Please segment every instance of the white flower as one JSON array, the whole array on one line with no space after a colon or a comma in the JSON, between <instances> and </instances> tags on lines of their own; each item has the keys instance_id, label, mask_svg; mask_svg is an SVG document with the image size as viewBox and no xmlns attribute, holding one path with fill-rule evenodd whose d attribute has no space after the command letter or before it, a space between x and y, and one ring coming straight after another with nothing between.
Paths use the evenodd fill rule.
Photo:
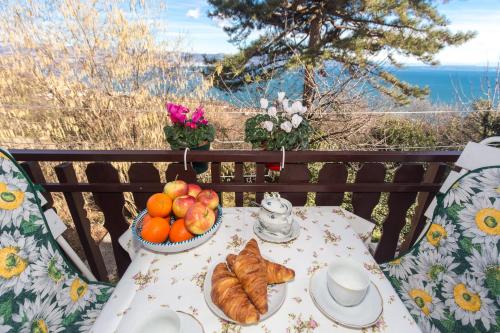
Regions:
<instances>
[{"instance_id":1,"label":"white flower","mask_svg":"<svg viewBox=\"0 0 500 333\"><path fill-rule=\"evenodd\" d=\"M38 207L35 202L34 195L30 192L26 192L28 185L25 179L21 179L14 177L11 175L0 175L0 227L3 228L10 226L12 223L17 229L23 220L30 221L30 217L33 216L31 220L35 225L43 226L45 231L45 225L43 219L39 216L40 214Z\"/></svg>"},{"instance_id":2,"label":"white flower","mask_svg":"<svg viewBox=\"0 0 500 333\"><path fill-rule=\"evenodd\" d=\"M417 316L420 320L424 321L432 319L439 320L444 318L444 304L437 298L435 293L431 286L429 285L424 286L423 280L418 276L412 276L406 281L403 280L401 286L401 293L402 299L411 314Z\"/></svg>"},{"instance_id":3,"label":"white flower","mask_svg":"<svg viewBox=\"0 0 500 333\"><path fill-rule=\"evenodd\" d=\"M99 288L95 285L87 283L76 276L71 279L67 279L64 284L62 290L56 295L58 306L65 307L64 314L66 315L76 312L74 311L82 310L86 307L96 302L96 293Z\"/></svg>"},{"instance_id":4,"label":"white flower","mask_svg":"<svg viewBox=\"0 0 500 333\"><path fill-rule=\"evenodd\" d=\"M286 92L278 92L278 101L281 102L284 100L286 94L284 93Z\"/></svg>"},{"instance_id":5,"label":"white flower","mask_svg":"<svg viewBox=\"0 0 500 333\"><path fill-rule=\"evenodd\" d=\"M465 205L458 215L460 222L460 226L464 231L465 236L472 238L472 243L477 244L484 244L487 246L494 246L497 244L500 233L500 199L495 200L494 204L486 195L476 195L470 203Z\"/></svg>"},{"instance_id":6,"label":"white flower","mask_svg":"<svg viewBox=\"0 0 500 333\"><path fill-rule=\"evenodd\" d=\"M302 103L300 101L296 101L292 104L291 109L292 114L298 113L302 112L303 108Z\"/></svg>"},{"instance_id":7,"label":"white flower","mask_svg":"<svg viewBox=\"0 0 500 333\"><path fill-rule=\"evenodd\" d=\"M277 111L276 107L273 106L268 108L267 113L270 117L276 117L277 115Z\"/></svg>"},{"instance_id":8,"label":"white flower","mask_svg":"<svg viewBox=\"0 0 500 333\"><path fill-rule=\"evenodd\" d=\"M280 127L281 129L288 133L290 133L293 127L291 122L290 121L286 121L284 122L280 125Z\"/></svg>"},{"instance_id":9,"label":"white flower","mask_svg":"<svg viewBox=\"0 0 500 333\"><path fill-rule=\"evenodd\" d=\"M423 333L440 333L442 332L430 323L432 322L425 320L419 320L418 323L419 328L420 328Z\"/></svg>"},{"instance_id":10,"label":"white flower","mask_svg":"<svg viewBox=\"0 0 500 333\"><path fill-rule=\"evenodd\" d=\"M5 333L12 332L12 327L8 325L4 325L4 320L3 316L0 316L0 333Z\"/></svg>"},{"instance_id":11,"label":"white flower","mask_svg":"<svg viewBox=\"0 0 500 333\"><path fill-rule=\"evenodd\" d=\"M471 267L471 272L478 280L482 280L491 276L495 279L495 275L500 271L500 259L497 247L493 246L489 247L483 246L480 252L476 248L472 248L471 254L472 255L466 258Z\"/></svg>"},{"instance_id":12,"label":"white flower","mask_svg":"<svg viewBox=\"0 0 500 333\"><path fill-rule=\"evenodd\" d=\"M412 273L410 268L414 267L414 262L410 256L403 256L393 260L383 265L383 266L390 276L394 276L398 279L405 279Z\"/></svg>"},{"instance_id":13,"label":"white flower","mask_svg":"<svg viewBox=\"0 0 500 333\"><path fill-rule=\"evenodd\" d=\"M21 293L23 289L29 289L32 283L31 272L31 264L38 258L38 251L34 237L25 237L21 236L18 230L15 230L12 235L5 231L1 233L0 238L0 295L12 290L17 297Z\"/></svg>"},{"instance_id":14,"label":"white flower","mask_svg":"<svg viewBox=\"0 0 500 333\"><path fill-rule=\"evenodd\" d=\"M268 100L264 98L261 98L260 101L260 107L263 109L267 109L267 108L269 104Z\"/></svg>"},{"instance_id":15,"label":"white flower","mask_svg":"<svg viewBox=\"0 0 500 333\"><path fill-rule=\"evenodd\" d=\"M426 251L424 250L436 251L442 255L446 255L451 254L458 250L458 246L457 242L460 235L456 229L455 225L452 222L446 221L446 219L440 216L436 216L433 221L428 230L422 243L421 250Z\"/></svg>"},{"instance_id":16,"label":"white flower","mask_svg":"<svg viewBox=\"0 0 500 333\"><path fill-rule=\"evenodd\" d=\"M445 275L457 275L452 271L460 265L457 263L453 262L453 256L446 256L442 255L436 251L420 251L416 261L416 267L418 267L419 275L421 275L422 279L431 284L435 284L441 281Z\"/></svg>"},{"instance_id":17,"label":"white flower","mask_svg":"<svg viewBox=\"0 0 500 333\"><path fill-rule=\"evenodd\" d=\"M62 319L63 316L62 309L57 308L57 303L53 302L51 305L51 298L42 303L40 296L37 296L34 302L33 302L26 298L24 300L24 304L19 304L19 313L12 315L13 322L14 321L22 324L20 333L43 332L59 332L63 330Z\"/></svg>"},{"instance_id":18,"label":"white flower","mask_svg":"<svg viewBox=\"0 0 500 333\"><path fill-rule=\"evenodd\" d=\"M289 100L285 98L285 99L282 100L282 105L283 109L286 113L290 113L291 110L289 104Z\"/></svg>"},{"instance_id":19,"label":"white flower","mask_svg":"<svg viewBox=\"0 0 500 333\"><path fill-rule=\"evenodd\" d=\"M492 197L500 197L500 168L496 167L497 168L490 168L481 170L479 175L477 179L479 183L478 186L481 191L486 195Z\"/></svg>"},{"instance_id":20,"label":"white flower","mask_svg":"<svg viewBox=\"0 0 500 333\"><path fill-rule=\"evenodd\" d=\"M482 322L487 331L490 329L490 325L496 322L495 308L494 301L488 297L488 291L478 283L478 281L468 273L464 274L455 278L449 277L445 277L442 290L442 294L445 299L445 304L449 309L450 313L454 315L455 320L460 320L462 325L468 325L475 326L478 319Z\"/></svg>"},{"instance_id":21,"label":"white flower","mask_svg":"<svg viewBox=\"0 0 500 333\"><path fill-rule=\"evenodd\" d=\"M11 160L4 154L0 152L0 172L6 173L10 173L11 171L15 166Z\"/></svg>"},{"instance_id":22,"label":"white flower","mask_svg":"<svg viewBox=\"0 0 500 333\"><path fill-rule=\"evenodd\" d=\"M41 246L39 249L40 253L40 257L32 266L32 275L31 275L33 282L31 289L35 294L39 294L42 298L46 296L55 294L62 286L66 277L65 274L65 264L61 255L53 249L51 244L48 242L47 247Z\"/></svg>"},{"instance_id":23,"label":"white flower","mask_svg":"<svg viewBox=\"0 0 500 333\"><path fill-rule=\"evenodd\" d=\"M444 207L448 207L455 203L459 205L463 203L468 201L475 192L472 188L474 187L478 188L478 183L471 177L465 177L458 181L453 184L446 195L443 200Z\"/></svg>"},{"instance_id":24,"label":"white flower","mask_svg":"<svg viewBox=\"0 0 500 333\"><path fill-rule=\"evenodd\" d=\"M296 114L295 113L292 117L291 122L293 127L296 128L300 125L303 119L300 115Z\"/></svg>"},{"instance_id":25,"label":"white flower","mask_svg":"<svg viewBox=\"0 0 500 333\"><path fill-rule=\"evenodd\" d=\"M273 130L273 122L269 121L265 121L261 123L262 128L266 129L269 133L270 132Z\"/></svg>"},{"instance_id":26,"label":"white flower","mask_svg":"<svg viewBox=\"0 0 500 333\"><path fill-rule=\"evenodd\" d=\"M307 112L307 107L305 106L303 106L299 112L299 114L303 114Z\"/></svg>"},{"instance_id":27,"label":"white flower","mask_svg":"<svg viewBox=\"0 0 500 333\"><path fill-rule=\"evenodd\" d=\"M101 312L102 310L102 304L98 304L95 309L87 311L82 317L82 320L76 323L79 327L79 332L84 333L90 332L97 318Z\"/></svg>"}]
</instances>

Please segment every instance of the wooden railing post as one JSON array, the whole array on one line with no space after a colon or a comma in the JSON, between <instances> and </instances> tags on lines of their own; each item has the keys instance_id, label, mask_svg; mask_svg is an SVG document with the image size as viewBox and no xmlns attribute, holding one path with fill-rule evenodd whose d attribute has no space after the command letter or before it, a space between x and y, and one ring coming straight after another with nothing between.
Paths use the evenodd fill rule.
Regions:
<instances>
[{"instance_id":1,"label":"wooden railing post","mask_svg":"<svg viewBox=\"0 0 500 333\"><path fill-rule=\"evenodd\" d=\"M256 163L256 183L259 184L264 184L265 182L265 172L266 174L265 164L263 163ZM259 203L263 200L264 194L263 192L256 192L256 202Z\"/></svg>"},{"instance_id":2,"label":"wooden railing post","mask_svg":"<svg viewBox=\"0 0 500 333\"><path fill-rule=\"evenodd\" d=\"M130 183L161 183L160 176L158 169L151 163L133 163L130 167L128 171L129 179ZM155 193L151 192L133 192L134 201L137 209L139 212L145 209L148 198Z\"/></svg>"},{"instance_id":3,"label":"wooden railing post","mask_svg":"<svg viewBox=\"0 0 500 333\"><path fill-rule=\"evenodd\" d=\"M381 196L381 192L365 193L353 192L352 197L353 212L357 215L367 220L372 221L372 214L374 209L379 202ZM381 163L365 163L356 174L355 183L384 183L385 180L386 170L385 166Z\"/></svg>"},{"instance_id":4,"label":"wooden railing post","mask_svg":"<svg viewBox=\"0 0 500 333\"><path fill-rule=\"evenodd\" d=\"M64 196L75 226L80 242L82 246L91 270L98 280L103 281L108 281L108 275L101 252L91 235L90 222L87 217L84 207L84 200L81 192L63 192ZM63 163L55 167L55 172L60 183L69 184L77 184L78 182L72 163Z\"/></svg>"},{"instance_id":5,"label":"wooden railing post","mask_svg":"<svg viewBox=\"0 0 500 333\"><path fill-rule=\"evenodd\" d=\"M388 206L389 212L382 226L383 231L381 239L374 256L378 263L393 259L396 251L401 230L405 224L408 210L415 201L418 192L412 192L390 193L388 200ZM421 182L424 172L422 164L403 164L395 172L393 183L416 183Z\"/></svg>"},{"instance_id":6,"label":"wooden railing post","mask_svg":"<svg viewBox=\"0 0 500 333\"><path fill-rule=\"evenodd\" d=\"M46 180L42 170L38 162L34 161L22 162L21 166L25 171L32 181L33 183L38 184L42 184L46 182ZM52 196L49 192L42 192L42 194L47 201L47 203L44 208L52 207L54 202Z\"/></svg>"},{"instance_id":7,"label":"wooden railing post","mask_svg":"<svg viewBox=\"0 0 500 333\"><path fill-rule=\"evenodd\" d=\"M318 179L318 183L333 184L339 184L346 183L348 175L348 171L344 163L326 163L319 172ZM316 193L315 203L319 206L340 206L342 203L346 192L330 193L326 192L324 193Z\"/></svg>"},{"instance_id":8,"label":"wooden railing post","mask_svg":"<svg viewBox=\"0 0 500 333\"><path fill-rule=\"evenodd\" d=\"M417 197L417 206L411 224L411 228L405 238L405 240L401 246L400 251L406 251L414 244L426 224L426 218L424 214L438 191L433 192L420 192ZM448 168L446 164L438 163L430 163L424 175L423 182L428 183L441 183L444 179Z\"/></svg>"},{"instance_id":9,"label":"wooden railing post","mask_svg":"<svg viewBox=\"0 0 500 333\"><path fill-rule=\"evenodd\" d=\"M117 267L118 275L121 277L130 263L130 258L127 252L121 246L118 241L119 237L128 230L129 224L125 219L123 213L125 202L123 193L92 192L95 202L100 208L104 215L104 225L111 237L111 241ZM95 163L91 163L87 166L86 173L89 183L120 183L118 171L113 167L111 163L106 163L99 162Z\"/></svg>"},{"instance_id":10,"label":"wooden railing post","mask_svg":"<svg viewBox=\"0 0 500 333\"><path fill-rule=\"evenodd\" d=\"M311 176L307 163L287 163L282 171L281 170L278 183L283 183L306 184L310 182ZM308 192L298 193L280 192L281 196L287 199L295 206L302 206L306 204L307 200Z\"/></svg>"},{"instance_id":11,"label":"wooden railing post","mask_svg":"<svg viewBox=\"0 0 500 333\"><path fill-rule=\"evenodd\" d=\"M210 166L211 170L211 180L213 184L220 184L221 182L221 163L219 162L212 162ZM219 192L219 202L220 206L224 206L223 197L223 192Z\"/></svg>"},{"instance_id":12,"label":"wooden railing post","mask_svg":"<svg viewBox=\"0 0 500 333\"><path fill-rule=\"evenodd\" d=\"M243 183L244 181L244 167L243 163L239 162L240 163L236 162L235 165L234 177L233 181L239 183ZM235 192L235 206L238 207L242 207L243 205L243 192Z\"/></svg>"}]
</instances>

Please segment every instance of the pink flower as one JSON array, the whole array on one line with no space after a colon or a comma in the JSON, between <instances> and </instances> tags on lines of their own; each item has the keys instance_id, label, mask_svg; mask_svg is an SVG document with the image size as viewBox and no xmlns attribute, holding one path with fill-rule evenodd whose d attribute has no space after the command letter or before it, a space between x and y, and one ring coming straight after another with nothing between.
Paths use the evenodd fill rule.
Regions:
<instances>
[{"instance_id":1,"label":"pink flower","mask_svg":"<svg viewBox=\"0 0 500 333\"><path fill-rule=\"evenodd\" d=\"M202 106L199 106L195 111L192 116L192 122L196 123L197 124L203 123L204 119L204 113L205 111Z\"/></svg>"},{"instance_id":2,"label":"pink flower","mask_svg":"<svg viewBox=\"0 0 500 333\"><path fill-rule=\"evenodd\" d=\"M313 319L311 318L309 321L309 328L315 329L316 328L319 326L317 322Z\"/></svg>"},{"instance_id":3,"label":"pink flower","mask_svg":"<svg viewBox=\"0 0 500 333\"><path fill-rule=\"evenodd\" d=\"M191 129L195 129L197 128L197 124L192 121L189 121L185 123L185 124L186 127L190 127Z\"/></svg>"},{"instance_id":4,"label":"pink flower","mask_svg":"<svg viewBox=\"0 0 500 333\"><path fill-rule=\"evenodd\" d=\"M176 104L168 102L167 103L166 105L168 112L183 113L188 113L189 111L189 109L181 105Z\"/></svg>"},{"instance_id":5,"label":"pink flower","mask_svg":"<svg viewBox=\"0 0 500 333\"><path fill-rule=\"evenodd\" d=\"M187 118L186 114L189 112L189 109L181 105L174 104L172 103L167 103L166 106L168 112L171 120L173 124L179 123L183 124L186 122Z\"/></svg>"}]
</instances>

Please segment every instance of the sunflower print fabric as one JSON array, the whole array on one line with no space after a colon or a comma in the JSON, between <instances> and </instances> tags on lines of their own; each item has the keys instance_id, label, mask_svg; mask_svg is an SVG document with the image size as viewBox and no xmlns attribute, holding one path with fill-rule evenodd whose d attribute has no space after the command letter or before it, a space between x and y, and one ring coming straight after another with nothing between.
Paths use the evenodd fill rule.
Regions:
<instances>
[{"instance_id":1,"label":"sunflower print fabric","mask_svg":"<svg viewBox=\"0 0 500 333\"><path fill-rule=\"evenodd\" d=\"M6 152L0 151L0 333L10 332L33 333L74 332L89 332L102 307L113 291L113 286L102 283L92 283L83 278L63 256L57 244L50 233L33 186L19 167Z\"/></svg>"},{"instance_id":2,"label":"sunflower print fabric","mask_svg":"<svg viewBox=\"0 0 500 333\"><path fill-rule=\"evenodd\" d=\"M500 209L500 167L489 167L471 171L462 177L444 194L438 196L438 202L432 222L423 238L407 254L380 266L417 322L424 333L431 332L500 332Z\"/></svg>"}]
</instances>

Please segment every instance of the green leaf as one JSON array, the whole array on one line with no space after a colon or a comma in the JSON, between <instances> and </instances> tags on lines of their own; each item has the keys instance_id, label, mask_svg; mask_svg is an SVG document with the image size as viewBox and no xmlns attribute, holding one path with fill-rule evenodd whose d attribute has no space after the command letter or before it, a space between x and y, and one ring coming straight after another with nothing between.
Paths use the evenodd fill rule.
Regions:
<instances>
[{"instance_id":1,"label":"green leaf","mask_svg":"<svg viewBox=\"0 0 500 333\"><path fill-rule=\"evenodd\" d=\"M107 291L109 291L109 287L108 289L102 290L101 289L101 294L97 295L96 298L99 303L103 303L107 302L107 301L111 295L112 294Z\"/></svg>"},{"instance_id":2,"label":"green leaf","mask_svg":"<svg viewBox=\"0 0 500 333\"><path fill-rule=\"evenodd\" d=\"M13 305L12 298L8 298L10 299L7 299L3 302L0 303L0 315L3 319L4 322L11 320L9 319L11 318Z\"/></svg>"},{"instance_id":3,"label":"green leaf","mask_svg":"<svg viewBox=\"0 0 500 333\"><path fill-rule=\"evenodd\" d=\"M71 326L76 320L79 316L80 315L80 311L76 311L76 312L70 314L64 317L63 321L63 325L66 326Z\"/></svg>"},{"instance_id":4,"label":"green leaf","mask_svg":"<svg viewBox=\"0 0 500 333\"><path fill-rule=\"evenodd\" d=\"M453 220L457 220L459 212L463 209L463 206L462 206L455 203L454 204L447 208L448 217Z\"/></svg>"},{"instance_id":5,"label":"green leaf","mask_svg":"<svg viewBox=\"0 0 500 333\"><path fill-rule=\"evenodd\" d=\"M452 318L449 317L441 321L441 325L445 328L447 332L454 332L455 322L456 321Z\"/></svg>"},{"instance_id":6,"label":"green leaf","mask_svg":"<svg viewBox=\"0 0 500 333\"><path fill-rule=\"evenodd\" d=\"M492 266L487 269L485 283L487 287L495 297L499 297L500 295L500 271L498 267Z\"/></svg>"},{"instance_id":7,"label":"green leaf","mask_svg":"<svg viewBox=\"0 0 500 333\"><path fill-rule=\"evenodd\" d=\"M39 225L35 225L35 221L39 219L35 215L31 215L28 221L23 219L20 226L21 232L22 234L27 235L31 235L37 232L39 228Z\"/></svg>"}]
</instances>

